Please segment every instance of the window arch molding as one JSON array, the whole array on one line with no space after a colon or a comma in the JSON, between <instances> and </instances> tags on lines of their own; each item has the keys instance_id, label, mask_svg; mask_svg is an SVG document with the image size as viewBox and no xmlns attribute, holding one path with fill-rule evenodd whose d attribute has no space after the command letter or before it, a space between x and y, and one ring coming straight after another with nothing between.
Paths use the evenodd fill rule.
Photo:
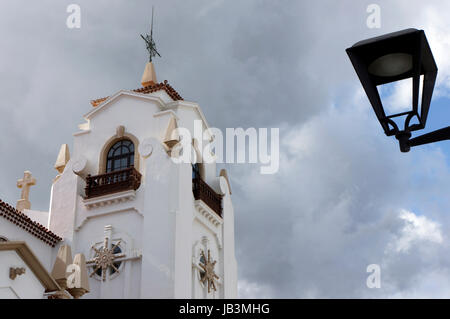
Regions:
<instances>
[{"instance_id":1,"label":"window arch molding","mask_svg":"<svg viewBox=\"0 0 450 319\"><path fill-rule=\"evenodd\" d=\"M134 145L134 168L139 171L140 165L140 156L138 151L139 143L138 139L133 135L129 133L123 133L122 136L115 135L110 138L104 145L101 150L100 154L99 163L99 168L98 175L106 173L106 169L108 153L112 146L118 142L122 140L130 140Z\"/></svg>"}]
</instances>

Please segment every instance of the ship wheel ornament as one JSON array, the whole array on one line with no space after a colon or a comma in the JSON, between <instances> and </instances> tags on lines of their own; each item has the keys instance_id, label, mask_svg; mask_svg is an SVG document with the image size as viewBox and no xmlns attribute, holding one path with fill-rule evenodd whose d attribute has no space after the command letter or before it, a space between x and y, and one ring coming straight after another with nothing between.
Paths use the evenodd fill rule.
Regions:
<instances>
[{"instance_id":1,"label":"ship wheel ornament","mask_svg":"<svg viewBox=\"0 0 450 319\"><path fill-rule=\"evenodd\" d=\"M108 237L106 237L103 244L103 247L97 248L93 245L92 248L95 252L94 257L86 262L87 265L92 264L94 269L90 276L91 277L95 275L100 268L102 281L105 281L106 279L107 270L111 267L115 272L119 273L119 270L114 264L118 262L117 259L125 257L127 255L120 253L122 252L115 253L117 247L118 248L121 241L120 240L111 247L113 248L109 248L109 241Z\"/></svg>"},{"instance_id":2,"label":"ship wheel ornament","mask_svg":"<svg viewBox=\"0 0 450 319\"><path fill-rule=\"evenodd\" d=\"M207 280L208 293L212 292L211 291L211 287L215 292L216 290L215 279L219 280L219 276L215 273L214 268L217 261L211 261L211 256L209 248L208 250L208 255L206 258L204 251L201 252L201 256L199 266L202 268L203 272L201 277L201 281L204 285Z\"/></svg>"}]
</instances>

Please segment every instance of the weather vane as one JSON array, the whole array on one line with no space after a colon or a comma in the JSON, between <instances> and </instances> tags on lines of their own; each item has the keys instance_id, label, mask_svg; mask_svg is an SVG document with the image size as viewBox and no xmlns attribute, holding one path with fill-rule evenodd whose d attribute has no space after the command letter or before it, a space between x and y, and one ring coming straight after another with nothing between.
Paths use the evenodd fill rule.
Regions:
<instances>
[{"instance_id":1,"label":"weather vane","mask_svg":"<svg viewBox=\"0 0 450 319\"><path fill-rule=\"evenodd\" d=\"M157 54L160 58L161 56L156 49L156 46L152 36L153 30L153 15L154 11L152 6L152 13L151 28L151 32L149 36L148 34L144 37L141 33L141 36L144 40L146 43L147 49L149 53L149 62L152 62L152 57L156 56Z\"/></svg>"}]
</instances>

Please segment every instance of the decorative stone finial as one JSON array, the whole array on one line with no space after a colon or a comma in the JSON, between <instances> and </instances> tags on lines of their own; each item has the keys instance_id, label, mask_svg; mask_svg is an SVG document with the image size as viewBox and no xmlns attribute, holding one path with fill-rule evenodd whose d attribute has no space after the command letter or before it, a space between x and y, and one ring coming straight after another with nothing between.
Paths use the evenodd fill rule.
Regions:
<instances>
[{"instance_id":1,"label":"decorative stone finial","mask_svg":"<svg viewBox=\"0 0 450 319\"><path fill-rule=\"evenodd\" d=\"M17 202L16 209L20 211L31 208L31 204L29 200L29 191L30 187L36 184L36 180L29 171L25 171L24 173L24 177L23 178L18 180L17 183L17 187L22 189L21 196L21 200L20 198Z\"/></svg>"},{"instance_id":2,"label":"decorative stone finial","mask_svg":"<svg viewBox=\"0 0 450 319\"><path fill-rule=\"evenodd\" d=\"M48 296L48 299L70 299L70 295L64 290L60 290Z\"/></svg>"},{"instance_id":3,"label":"decorative stone finial","mask_svg":"<svg viewBox=\"0 0 450 319\"><path fill-rule=\"evenodd\" d=\"M59 173L53 181L54 182L55 182L59 179L65 168L70 159L70 155L69 148L67 144L62 144L57 159L54 166L55 168L58 172Z\"/></svg>"},{"instance_id":4,"label":"decorative stone finial","mask_svg":"<svg viewBox=\"0 0 450 319\"><path fill-rule=\"evenodd\" d=\"M155 70L152 62L148 62L146 65L141 81L142 86L145 87L156 84L157 82L157 80Z\"/></svg>"},{"instance_id":5,"label":"decorative stone finial","mask_svg":"<svg viewBox=\"0 0 450 319\"><path fill-rule=\"evenodd\" d=\"M80 297L89 292L90 288L89 289L89 284L87 271L86 260L84 254L76 254L73 261L73 265L78 266L79 271L76 271L73 275L72 282L69 282L67 291L76 299L80 298Z\"/></svg>"},{"instance_id":6,"label":"decorative stone finial","mask_svg":"<svg viewBox=\"0 0 450 319\"><path fill-rule=\"evenodd\" d=\"M169 155L170 157L173 147L179 143L179 138L180 140L177 130L177 123L175 117L171 116L169 120L164 139L163 143L167 146Z\"/></svg>"},{"instance_id":7,"label":"decorative stone finial","mask_svg":"<svg viewBox=\"0 0 450 319\"><path fill-rule=\"evenodd\" d=\"M51 275L62 289L65 290L67 287L67 268L72 262L72 256L71 247L68 245L64 245L59 248L57 257L56 258Z\"/></svg>"}]
</instances>

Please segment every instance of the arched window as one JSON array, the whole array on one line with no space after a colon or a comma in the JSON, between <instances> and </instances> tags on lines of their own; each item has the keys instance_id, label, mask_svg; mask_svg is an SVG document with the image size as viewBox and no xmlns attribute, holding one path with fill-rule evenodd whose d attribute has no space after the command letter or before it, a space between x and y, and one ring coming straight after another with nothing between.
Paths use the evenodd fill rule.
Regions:
<instances>
[{"instance_id":1,"label":"arched window","mask_svg":"<svg viewBox=\"0 0 450 319\"><path fill-rule=\"evenodd\" d=\"M199 270L200 280L203 284L205 280L205 278L204 280L206 273L203 269L200 268ZM200 258L200 264L206 265L207 263L206 259L205 259L204 255L201 255Z\"/></svg>"},{"instance_id":2,"label":"arched window","mask_svg":"<svg viewBox=\"0 0 450 319\"><path fill-rule=\"evenodd\" d=\"M196 163L194 164L192 164L192 179L201 178L200 169L200 164Z\"/></svg>"},{"instance_id":3,"label":"arched window","mask_svg":"<svg viewBox=\"0 0 450 319\"><path fill-rule=\"evenodd\" d=\"M124 139L117 142L112 146L108 152L107 156L106 171L107 173L124 169L134 166L134 143L127 139Z\"/></svg>"}]
</instances>

